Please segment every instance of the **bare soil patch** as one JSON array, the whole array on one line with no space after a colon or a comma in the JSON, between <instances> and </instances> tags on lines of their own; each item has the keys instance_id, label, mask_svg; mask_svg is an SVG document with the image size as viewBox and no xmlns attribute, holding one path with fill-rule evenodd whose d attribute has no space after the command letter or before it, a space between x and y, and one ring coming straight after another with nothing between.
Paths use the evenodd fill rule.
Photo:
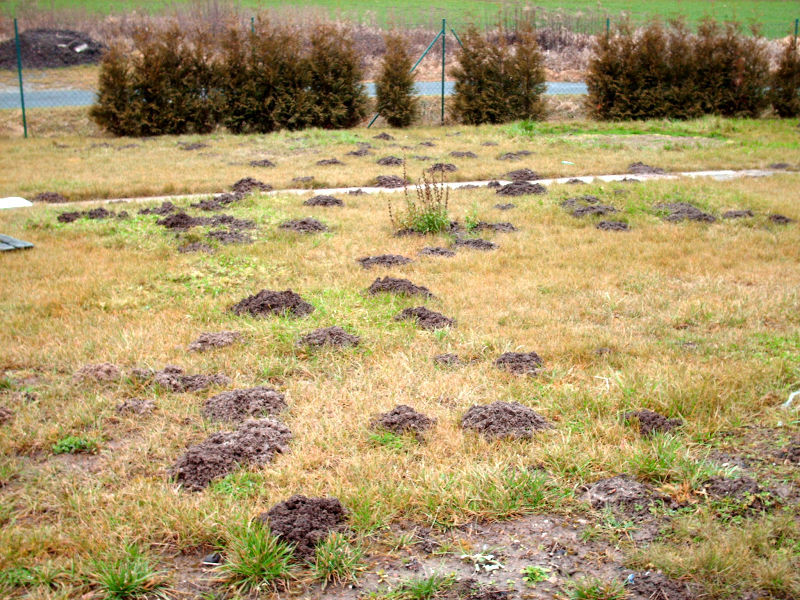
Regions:
<instances>
[{"instance_id":1,"label":"bare soil patch","mask_svg":"<svg viewBox=\"0 0 800 600\"><path fill-rule=\"evenodd\" d=\"M669 213L664 219L671 222L678 222L688 220L711 223L717 220L713 215L704 212L697 207L689 203L683 202L667 203L658 204L653 207L659 210L666 211Z\"/></svg>"},{"instance_id":2,"label":"bare soil patch","mask_svg":"<svg viewBox=\"0 0 800 600\"><path fill-rule=\"evenodd\" d=\"M344 202L340 199L329 195L317 195L303 202L303 205L308 206L321 206L325 207L334 206L344 206Z\"/></svg>"},{"instance_id":3,"label":"bare soil patch","mask_svg":"<svg viewBox=\"0 0 800 600\"><path fill-rule=\"evenodd\" d=\"M193 227L200 226L217 226L226 225L233 229L250 229L255 227L255 222L248 220L244 220L238 219L230 215L223 214L210 217L193 217L184 212L176 212L156 221L156 224L161 225L168 229L177 230L186 230Z\"/></svg>"},{"instance_id":4,"label":"bare soil patch","mask_svg":"<svg viewBox=\"0 0 800 600\"><path fill-rule=\"evenodd\" d=\"M65 203L69 201L68 198L57 192L43 192L36 195L32 200L33 202L56 203Z\"/></svg>"},{"instance_id":5,"label":"bare soil patch","mask_svg":"<svg viewBox=\"0 0 800 600\"><path fill-rule=\"evenodd\" d=\"M250 161L249 165L252 167L269 168L276 167L276 164L270 160L265 158L265 159L256 160Z\"/></svg>"},{"instance_id":6,"label":"bare soil patch","mask_svg":"<svg viewBox=\"0 0 800 600\"><path fill-rule=\"evenodd\" d=\"M380 158L376 161L378 165L385 166L400 166L405 162L402 158L394 156L388 156Z\"/></svg>"},{"instance_id":7,"label":"bare soil patch","mask_svg":"<svg viewBox=\"0 0 800 600\"><path fill-rule=\"evenodd\" d=\"M636 411L631 411L624 413L623 420L630 422L635 420L638 424L638 428L641 435L648 436L657 433L661 433L670 432L682 426L683 420L676 418L668 418L656 412L646 409L641 409Z\"/></svg>"},{"instance_id":8,"label":"bare soil patch","mask_svg":"<svg viewBox=\"0 0 800 600\"><path fill-rule=\"evenodd\" d=\"M373 295L384 292L410 296L417 295L432 299L434 296L427 287L415 285L407 279L387 277L382 278L378 278L371 284L367 290L368 293Z\"/></svg>"},{"instance_id":9,"label":"bare soil patch","mask_svg":"<svg viewBox=\"0 0 800 600\"><path fill-rule=\"evenodd\" d=\"M372 268L374 266L381 266L388 267L401 266L413 262L412 259L400 255L384 254L385 255L380 255L364 257L357 259L363 268L368 269Z\"/></svg>"},{"instance_id":10,"label":"bare soil patch","mask_svg":"<svg viewBox=\"0 0 800 600\"><path fill-rule=\"evenodd\" d=\"M427 169L428 172L433 173L438 173L453 172L457 171L457 167L453 164L449 163L436 163Z\"/></svg>"},{"instance_id":11,"label":"bare soil patch","mask_svg":"<svg viewBox=\"0 0 800 600\"><path fill-rule=\"evenodd\" d=\"M752 218L754 215L753 211L748 209L739 209L737 210L730 210L725 212L721 215L723 219L731 219L748 218Z\"/></svg>"},{"instance_id":12,"label":"bare soil patch","mask_svg":"<svg viewBox=\"0 0 800 600\"><path fill-rule=\"evenodd\" d=\"M143 215L155 214L156 215L167 215L176 212L179 208L169 201L164 201L161 205L144 208L138 211L138 214Z\"/></svg>"},{"instance_id":13,"label":"bare soil patch","mask_svg":"<svg viewBox=\"0 0 800 600\"><path fill-rule=\"evenodd\" d=\"M661 502L671 504L671 499L664 495L648 484L640 482L625 474L599 480L590 486L580 499L588 502L595 509L620 509L627 514L645 515L651 505Z\"/></svg>"},{"instance_id":14,"label":"bare soil patch","mask_svg":"<svg viewBox=\"0 0 800 600\"><path fill-rule=\"evenodd\" d=\"M294 554L301 558L312 558L317 544L323 541L333 532L347 532L347 511L337 498L311 498L300 495L296 495L275 505L268 512L260 514L259 519L276 535L283 541L294 545Z\"/></svg>"},{"instance_id":15,"label":"bare soil patch","mask_svg":"<svg viewBox=\"0 0 800 600\"><path fill-rule=\"evenodd\" d=\"M472 227L474 231L482 231L487 230L502 233L509 233L517 231L517 228L512 223L506 222L489 223L489 222L480 221Z\"/></svg>"},{"instance_id":16,"label":"bare soil patch","mask_svg":"<svg viewBox=\"0 0 800 600\"><path fill-rule=\"evenodd\" d=\"M231 187L232 191L242 196L256 192L263 192L272 190L272 186L251 177L245 177L234 183Z\"/></svg>"},{"instance_id":17,"label":"bare soil patch","mask_svg":"<svg viewBox=\"0 0 800 600\"><path fill-rule=\"evenodd\" d=\"M182 368L168 364L160 371L155 371L143 369L137 369L133 370L133 376L144 381L153 381L162 387L173 392L190 392L199 391L212 386L228 385L231 380L226 375L218 373L209 375L201 374L187 374Z\"/></svg>"},{"instance_id":18,"label":"bare soil patch","mask_svg":"<svg viewBox=\"0 0 800 600\"><path fill-rule=\"evenodd\" d=\"M315 330L299 339L297 343L298 346L310 346L319 347L328 345L337 347L342 346L357 346L360 342L361 337L350 334L340 327L336 326L322 328Z\"/></svg>"},{"instance_id":19,"label":"bare soil patch","mask_svg":"<svg viewBox=\"0 0 800 600\"><path fill-rule=\"evenodd\" d=\"M286 290L281 292L264 289L256 294L243 299L228 309L236 315L266 316L273 315L299 317L307 316L314 311L314 306L304 300L296 293L291 290Z\"/></svg>"},{"instance_id":20,"label":"bare soil patch","mask_svg":"<svg viewBox=\"0 0 800 600\"><path fill-rule=\"evenodd\" d=\"M314 218L306 217L307 218L286 221L279 226L279 228L305 234L310 234L328 231L328 227L324 224Z\"/></svg>"},{"instance_id":21,"label":"bare soil patch","mask_svg":"<svg viewBox=\"0 0 800 600\"><path fill-rule=\"evenodd\" d=\"M665 173L664 169L658 167L654 167L640 162L633 162L628 167L628 173L637 174L661 174Z\"/></svg>"},{"instance_id":22,"label":"bare soil patch","mask_svg":"<svg viewBox=\"0 0 800 600\"><path fill-rule=\"evenodd\" d=\"M474 152L468 151L452 151L449 155L455 158L463 158L476 159L479 157Z\"/></svg>"},{"instance_id":23,"label":"bare soil patch","mask_svg":"<svg viewBox=\"0 0 800 600\"><path fill-rule=\"evenodd\" d=\"M19 36L21 60L25 69L41 69L98 63L106 46L94 40L85 33L69 30L57 29L34 29L21 32ZM0 43L0 69L16 69L17 63L15 39L11 38Z\"/></svg>"},{"instance_id":24,"label":"bare soil patch","mask_svg":"<svg viewBox=\"0 0 800 600\"><path fill-rule=\"evenodd\" d=\"M441 247L426 247L419 251L420 255L430 256L449 257L455 256L455 252L449 249Z\"/></svg>"},{"instance_id":25,"label":"bare soil patch","mask_svg":"<svg viewBox=\"0 0 800 600\"><path fill-rule=\"evenodd\" d=\"M509 196L518 196L532 194L545 194L547 191L546 187L538 183L532 183L528 181L517 181L504 185L495 191L498 195Z\"/></svg>"},{"instance_id":26,"label":"bare soil patch","mask_svg":"<svg viewBox=\"0 0 800 600\"><path fill-rule=\"evenodd\" d=\"M130 398L117 405L116 412L120 414L130 414L142 416L152 413L155 409L155 402L149 399L137 398Z\"/></svg>"},{"instance_id":27,"label":"bare soil patch","mask_svg":"<svg viewBox=\"0 0 800 600\"><path fill-rule=\"evenodd\" d=\"M329 159L324 159L316 162L316 166L330 166L343 165L344 163L339 160L335 158L331 158Z\"/></svg>"},{"instance_id":28,"label":"bare soil patch","mask_svg":"<svg viewBox=\"0 0 800 600\"><path fill-rule=\"evenodd\" d=\"M630 227L627 222L617 221L601 221L596 225L596 229L607 231L629 231Z\"/></svg>"},{"instance_id":29,"label":"bare soil patch","mask_svg":"<svg viewBox=\"0 0 800 600\"><path fill-rule=\"evenodd\" d=\"M241 339L242 335L240 331L222 331L218 332L204 332L195 340L188 345L188 350L196 352L204 352L208 350L229 346Z\"/></svg>"},{"instance_id":30,"label":"bare soil patch","mask_svg":"<svg viewBox=\"0 0 800 600\"><path fill-rule=\"evenodd\" d=\"M248 418L256 418L276 415L283 411L287 406L284 395L271 388L259 386L246 389L239 389L223 392L210 398L205 401L202 411L203 416L208 419L220 421L241 421Z\"/></svg>"},{"instance_id":31,"label":"bare soil patch","mask_svg":"<svg viewBox=\"0 0 800 600\"><path fill-rule=\"evenodd\" d=\"M501 355L495 362L495 366L500 369L505 370L518 375L536 375L543 367L543 359L535 352L522 353L516 352L508 352Z\"/></svg>"},{"instance_id":32,"label":"bare soil patch","mask_svg":"<svg viewBox=\"0 0 800 600\"><path fill-rule=\"evenodd\" d=\"M376 183L377 187L394 188L402 187L408 183L407 181L402 178L398 176L392 175L380 175L376 177Z\"/></svg>"},{"instance_id":33,"label":"bare soil patch","mask_svg":"<svg viewBox=\"0 0 800 600\"><path fill-rule=\"evenodd\" d=\"M786 225L794 222L794 220L790 218L780 214L771 214L768 218L770 222L775 224Z\"/></svg>"},{"instance_id":34,"label":"bare soil patch","mask_svg":"<svg viewBox=\"0 0 800 600\"><path fill-rule=\"evenodd\" d=\"M490 439L504 438L519 439L530 439L536 431L548 429L553 427L549 421L531 409L516 402L503 402L499 401L488 405L474 405L464 415L461 422L462 428L473 430Z\"/></svg>"},{"instance_id":35,"label":"bare soil patch","mask_svg":"<svg viewBox=\"0 0 800 600\"><path fill-rule=\"evenodd\" d=\"M505 174L504 177L513 181L532 181L543 178L537 173L529 169L525 168L512 171Z\"/></svg>"},{"instance_id":36,"label":"bare soil patch","mask_svg":"<svg viewBox=\"0 0 800 600\"><path fill-rule=\"evenodd\" d=\"M455 245L483 251L489 251L498 248L497 244L488 240L477 238L457 238L455 241Z\"/></svg>"},{"instance_id":37,"label":"bare soil patch","mask_svg":"<svg viewBox=\"0 0 800 600\"><path fill-rule=\"evenodd\" d=\"M276 454L288 451L288 444L292 436L291 431L280 421L273 419L258 419L245 422L233 431L215 433L202 442L188 448L185 454L175 463L170 472L172 477L186 489L197 491L204 489L214 480L225 476L240 467L251 465L263 465L269 463Z\"/></svg>"},{"instance_id":38,"label":"bare soil patch","mask_svg":"<svg viewBox=\"0 0 800 600\"><path fill-rule=\"evenodd\" d=\"M370 428L386 430L399 435L407 433L413 433L417 439L422 439L425 433L429 430L436 424L436 420L416 411L412 407L405 405L399 405L390 411L379 415L371 422Z\"/></svg>"},{"instance_id":39,"label":"bare soil patch","mask_svg":"<svg viewBox=\"0 0 800 600\"><path fill-rule=\"evenodd\" d=\"M118 366L111 363L106 362L97 364L87 364L81 367L72 377L77 381L84 381L107 382L116 381L122 378L122 373Z\"/></svg>"},{"instance_id":40,"label":"bare soil patch","mask_svg":"<svg viewBox=\"0 0 800 600\"><path fill-rule=\"evenodd\" d=\"M431 310L423 306L411 308L406 308L393 318L397 321L402 320L415 320L418 326L427 330L433 330L447 327L451 327L455 325L455 321L437 312Z\"/></svg>"},{"instance_id":41,"label":"bare soil patch","mask_svg":"<svg viewBox=\"0 0 800 600\"><path fill-rule=\"evenodd\" d=\"M783 461L796 464L800 464L800 442L794 442L787 447L775 453L775 457Z\"/></svg>"}]
</instances>

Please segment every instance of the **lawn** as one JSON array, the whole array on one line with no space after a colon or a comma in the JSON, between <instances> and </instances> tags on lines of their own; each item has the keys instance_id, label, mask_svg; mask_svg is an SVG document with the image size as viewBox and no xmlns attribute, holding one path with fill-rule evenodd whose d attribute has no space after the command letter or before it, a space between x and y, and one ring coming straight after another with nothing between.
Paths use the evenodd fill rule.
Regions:
<instances>
[{"instance_id":1,"label":"lawn","mask_svg":"<svg viewBox=\"0 0 800 600\"><path fill-rule=\"evenodd\" d=\"M44 205L0 212L0 232L35 243L35 249L0 255L0 595L32 598L247 597L251 590L290 592L304 597L413 599L494 597L505 591L513 598L647 598L659 588L675 598L799 597L800 533L798 526L800 420L780 406L800 384L800 207L796 172L719 182L706 179L549 186L545 194L506 198L485 187L451 192L447 211L465 232L396 236L386 207L404 211L404 194L343 195L343 207L305 206L307 194L249 194L221 211L254 224L241 230L253 243L224 244L208 239L206 225L170 230L155 222L165 216L138 213L153 202L103 205L128 217L59 222L58 214L100 205ZM642 161L671 170L800 163L794 122L707 119L683 123L551 123L393 130L394 141L375 140L366 130L124 140L68 137L3 141L0 195L59 190L75 199L155 193L220 191L247 174L283 188L293 176L312 175L317 183L363 185L379 172L374 160L387 154L430 154L437 161L457 163L459 178L493 177L523 166L551 176L626 170L630 162ZM222 392L264 385L285 396L271 415L292 432L261 464L246 463L247 451L193 492L182 474L209 459L202 447L188 463L182 455L212 435L244 426L215 416ZM290 553L257 517L294 495L337 498L346 510L344 521L309 554ZM231 306L262 290L293 291L314 309L300 316L235 314ZM515 402L516 435L495 437L460 426L470 407ZM375 418L404 404L434 420L418 435L374 427ZM361 338L357 345L312 347L300 341L304 334L333 325ZM429 289L433 297L365 292L375 281L390 275ZM456 321L430 332L396 315L420 305ZM233 344L195 353L187 347L203 332L239 331ZM661 203L689 202L715 222L670 221ZM205 388L172 372L153 377L136 369L159 371L173 364L192 374L225 374ZM507 352L538 354L521 374L499 367L496 359ZM305 235L278 227L287 220L314 216L328 229ZM414 262L365 270L356 259L385 254L406 256ZM668 431L647 434L640 408L677 420ZM571 216L567 199L617 209L606 216ZM510 233L469 229L480 222L514 224ZM456 242L480 237L498 245L487 252ZM595 226L606 219L627 223L629 231L604 231ZM371 156L346 156L361 140L374 145ZM192 216L218 216L189 206L197 200L173 199ZM520 161L497 161L501 152L532 151ZM453 257L419 253L431 245L455 250ZM247 161L268 157L278 165L255 171ZM222 566L202 566L203 558L220 551ZM490 410L479 429L505 423ZM753 217L722 219L728 210L750 210ZM346 166L320 167L314 162L335 156ZM207 244L209 252L177 252L192 243ZM479 159L450 157L453 150L475 152ZM409 173L418 177L422 162L410 162Z\"/></svg>"}]
</instances>

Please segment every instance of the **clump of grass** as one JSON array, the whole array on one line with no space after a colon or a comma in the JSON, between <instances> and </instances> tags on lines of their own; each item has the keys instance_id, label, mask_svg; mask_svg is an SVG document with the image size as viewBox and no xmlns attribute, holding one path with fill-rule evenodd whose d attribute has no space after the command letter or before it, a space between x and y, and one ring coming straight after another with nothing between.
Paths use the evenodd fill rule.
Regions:
<instances>
[{"instance_id":1,"label":"clump of grass","mask_svg":"<svg viewBox=\"0 0 800 600\"><path fill-rule=\"evenodd\" d=\"M421 180L416 187L416 199L409 194L408 186L404 187L405 210L399 213L394 210L392 204L391 193L387 197L389 217L394 228L400 230L410 230L421 234L438 233L446 231L450 228L450 220L448 211L449 189L444 183L444 171L437 182L434 174L429 174L423 171ZM405 163L402 177L406 180Z\"/></svg>"},{"instance_id":2,"label":"clump of grass","mask_svg":"<svg viewBox=\"0 0 800 600\"><path fill-rule=\"evenodd\" d=\"M365 568L363 549L359 545L350 543L342 533L334 532L322 543L316 549L313 570L316 578L326 586L331 583L357 582L357 573Z\"/></svg>"},{"instance_id":3,"label":"clump of grass","mask_svg":"<svg viewBox=\"0 0 800 600\"><path fill-rule=\"evenodd\" d=\"M280 540L259 522L250 522L245 525L234 529L226 549L229 560L220 567L225 582L231 584L238 592L259 591L264 589L272 591L283 588L295 577L295 569L292 563L293 555L293 547Z\"/></svg>"},{"instance_id":4,"label":"clump of grass","mask_svg":"<svg viewBox=\"0 0 800 600\"><path fill-rule=\"evenodd\" d=\"M411 447L419 445L418 439L412 435L399 435L393 432L385 430L379 430L369 434L369 442L375 446L380 446L396 452L409 450Z\"/></svg>"},{"instance_id":5,"label":"clump of grass","mask_svg":"<svg viewBox=\"0 0 800 600\"><path fill-rule=\"evenodd\" d=\"M149 558L141 548L133 543L125 546L122 555L104 560L96 560L93 564L93 571L89 578L103 595L102 597L109 600L125 600L149 597L166 598L165 590L166 584L160 572L156 571L152 566Z\"/></svg>"},{"instance_id":6,"label":"clump of grass","mask_svg":"<svg viewBox=\"0 0 800 600\"><path fill-rule=\"evenodd\" d=\"M51 588L56 588L68 578L70 574L66 570L48 562L41 565L25 566L17 565L9 567L0 571L0 592L10 592L14 590L27 589L43 586Z\"/></svg>"},{"instance_id":7,"label":"clump of grass","mask_svg":"<svg viewBox=\"0 0 800 600\"><path fill-rule=\"evenodd\" d=\"M455 575L450 575L444 576L435 574L429 577L409 580L402 583L387 596L399 600L432 600L440 595L454 584L455 580Z\"/></svg>"},{"instance_id":8,"label":"clump of grass","mask_svg":"<svg viewBox=\"0 0 800 600\"><path fill-rule=\"evenodd\" d=\"M571 582L570 598L574 600L622 600L627 597L627 592L622 582L610 581L595 578Z\"/></svg>"},{"instance_id":9,"label":"clump of grass","mask_svg":"<svg viewBox=\"0 0 800 600\"><path fill-rule=\"evenodd\" d=\"M97 442L93 439L77 436L70 435L61 439L52 445L51 449L54 454L60 454L95 453L97 450Z\"/></svg>"},{"instance_id":10,"label":"clump of grass","mask_svg":"<svg viewBox=\"0 0 800 600\"><path fill-rule=\"evenodd\" d=\"M245 472L239 472L230 474L224 478L212 483L211 488L214 492L240 499L254 496L258 494L263 482L257 474Z\"/></svg>"}]
</instances>

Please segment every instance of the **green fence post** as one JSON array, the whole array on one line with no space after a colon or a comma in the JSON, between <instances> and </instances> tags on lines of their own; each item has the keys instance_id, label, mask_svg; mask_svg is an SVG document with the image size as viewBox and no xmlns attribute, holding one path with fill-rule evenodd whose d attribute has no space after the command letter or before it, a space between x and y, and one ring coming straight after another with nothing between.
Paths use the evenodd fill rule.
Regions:
<instances>
[{"instance_id":1,"label":"green fence post","mask_svg":"<svg viewBox=\"0 0 800 600\"><path fill-rule=\"evenodd\" d=\"M254 17L255 16L251 16L250 23L251 21L251 34L255 34Z\"/></svg>"},{"instance_id":2,"label":"green fence post","mask_svg":"<svg viewBox=\"0 0 800 600\"><path fill-rule=\"evenodd\" d=\"M445 120L445 73L446 51L446 19L442 18L442 25L441 35L442 39L442 64L441 87L441 125L444 126Z\"/></svg>"},{"instance_id":3,"label":"green fence post","mask_svg":"<svg viewBox=\"0 0 800 600\"><path fill-rule=\"evenodd\" d=\"M795 19L794 28L794 37L795 45L797 42L798 34L798 30L800 26L800 19Z\"/></svg>"},{"instance_id":4,"label":"green fence post","mask_svg":"<svg viewBox=\"0 0 800 600\"><path fill-rule=\"evenodd\" d=\"M608 38L610 34L610 19L608 16L606 19L606 37Z\"/></svg>"},{"instance_id":5,"label":"green fence post","mask_svg":"<svg viewBox=\"0 0 800 600\"><path fill-rule=\"evenodd\" d=\"M14 17L14 28L16 53L18 72L18 76L20 96L24 134L24 138L28 138L26 115L24 96L22 71L21 50L21 46L19 36L17 19Z\"/></svg>"}]
</instances>

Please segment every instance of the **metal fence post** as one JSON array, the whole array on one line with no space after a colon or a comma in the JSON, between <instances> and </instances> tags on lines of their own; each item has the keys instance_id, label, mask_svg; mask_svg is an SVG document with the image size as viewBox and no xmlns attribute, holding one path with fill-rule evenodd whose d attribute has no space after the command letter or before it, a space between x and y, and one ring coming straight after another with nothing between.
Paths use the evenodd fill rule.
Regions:
<instances>
[{"instance_id":1,"label":"metal fence post","mask_svg":"<svg viewBox=\"0 0 800 600\"><path fill-rule=\"evenodd\" d=\"M254 16L251 16L250 22L251 26L251 34L255 34Z\"/></svg>"},{"instance_id":2,"label":"metal fence post","mask_svg":"<svg viewBox=\"0 0 800 600\"><path fill-rule=\"evenodd\" d=\"M441 33L442 41L442 64L441 87L441 125L444 126L445 122L445 73L446 51L446 19L442 18L442 25Z\"/></svg>"},{"instance_id":3,"label":"metal fence post","mask_svg":"<svg viewBox=\"0 0 800 600\"><path fill-rule=\"evenodd\" d=\"M608 38L610 34L610 19L608 16L606 19L606 37Z\"/></svg>"},{"instance_id":4,"label":"metal fence post","mask_svg":"<svg viewBox=\"0 0 800 600\"><path fill-rule=\"evenodd\" d=\"M795 19L794 28L794 40L796 46L798 35L798 30L800 26L800 19Z\"/></svg>"},{"instance_id":5,"label":"metal fence post","mask_svg":"<svg viewBox=\"0 0 800 600\"><path fill-rule=\"evenodd\" d=\"M22 71L21 50L21 46L19 36L17 19L14 17L14 25L15 41L18 75L19 86L24 134L24 138L28 138L26 115L24 96Z\"/></svg>"}]
</instances>

